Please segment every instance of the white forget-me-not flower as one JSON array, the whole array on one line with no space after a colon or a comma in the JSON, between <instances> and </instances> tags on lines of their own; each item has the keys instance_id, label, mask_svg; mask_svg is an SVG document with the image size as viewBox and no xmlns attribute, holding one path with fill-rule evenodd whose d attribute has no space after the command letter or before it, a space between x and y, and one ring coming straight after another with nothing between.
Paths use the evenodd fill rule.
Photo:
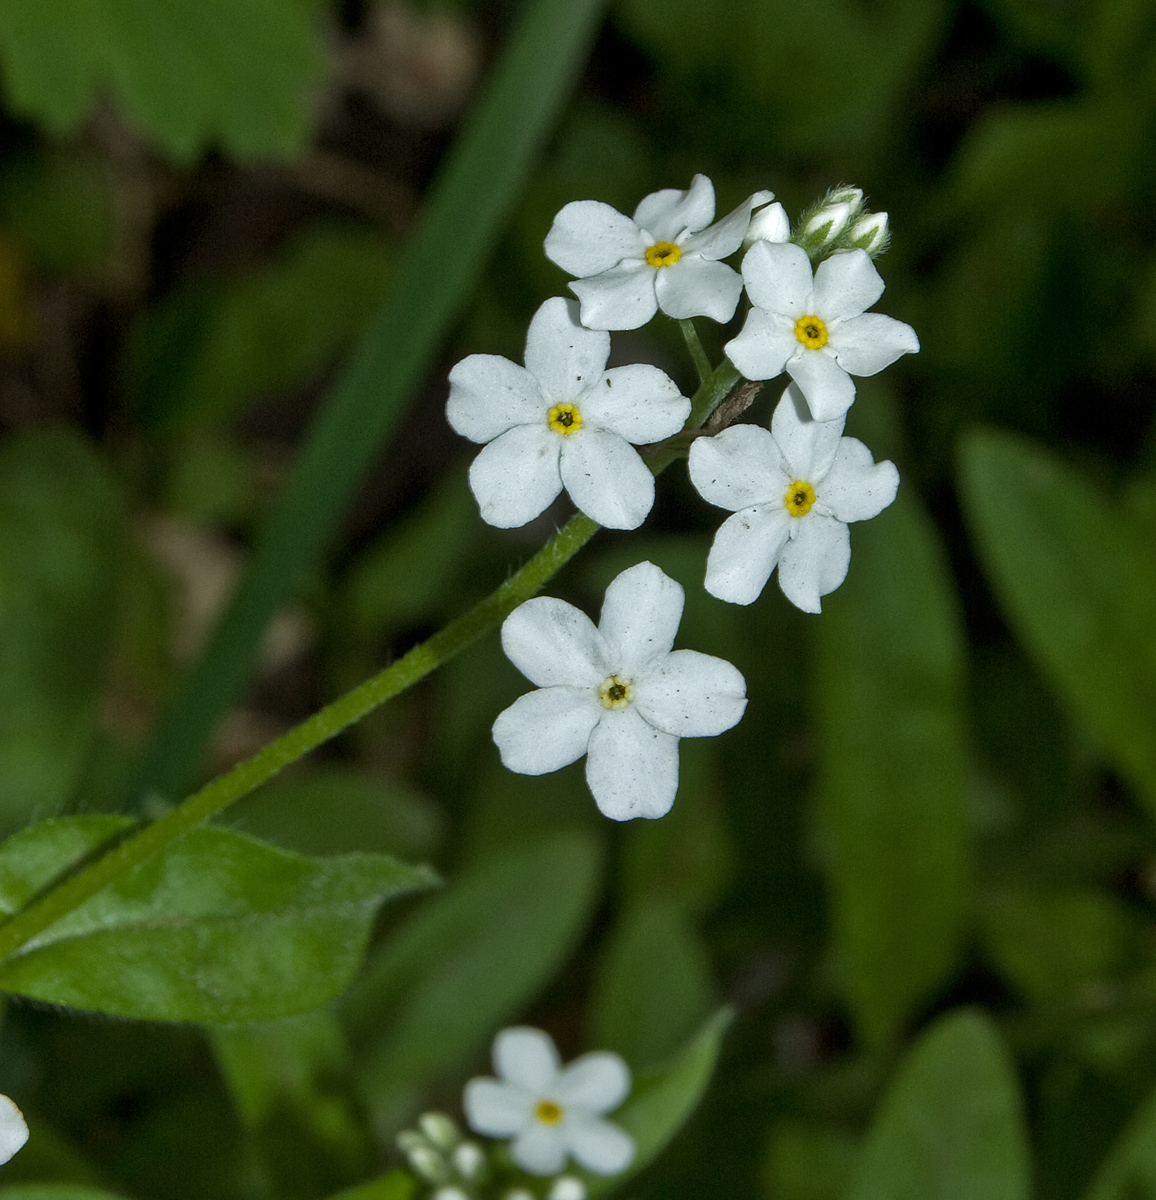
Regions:
<instances>
[{"instance_id":1,"label":"white forget-me-not flower","mask_svg":"<svg viewBox=\"0 0 1156 1200\"><path fill-rule=\"evenodd\" d=\"M846 577L850 559L848 523L873 517L894 501L900 477L890 460L875 464L868 448L855 438L842 437L844 419L822 422L809 418L801 391L793 383L784 393L774 413L770 430L750 424L731 426L713 438L701 438L692 443L688 464L691 481L706 501L734 512L717 531L708 559L705 590L725 601L748 605L758 597L777 564L780 587L789 600L805 612L820 612L820 597L836 589Z\"/></svg>"},{"instance_id":2,"label":"white forget-me-not flower","mask_svg":"<svg viewBox=\"0 0 1156 1200\"><path fill-rule=\"evenodd\" d=\"M733 317L742 289L741 277L721 260L738 250L748 232L752 210L773 200L773 192L759 191L714 225L715 195L710 179L696 174L688 190L664 189L644 197L630 219L606 203L590 200L570 202L559 211L545 240L546 256L578 278L569 285L581 302L581 322L594 329L621 330L638 328L649 321L659 309L671 317L682 319L703 315L723 323Z\"/></svg>"},{"instance_id":3,"label":"white forget-me-not flower","mask_svg":"<svg viewBox=\"0 0 1156 1200\"><path fill-rule=\"evenodd\" d=\"M498 1138L511 1138L510 1154L516 1164L529 1173L546 1176L561 1171L570 1156L588 1170L603 1175L618 1175L632 1163L636 1150L631 1136L603 1116L618 1107L630 1092L631 1079L628 1067L618 1055L608 1052L587 1053L563 1068L551 1037L539 1030L520 1026L499 1032L493 1046L493 1065L498 1078L480 1077L468 1081L462 1102L468 1123L475 1132Z\"/></svg>"},{"instance_id":4,"label":"white forget-me-not flower","mask_svg":"<svg viewBox=\"0 0 1156 1200\"><path fill-rule=\"evenodd\" d=\"M690 412L690 402L658 367L638 364L606 369L610 346L609 333L584 328L577 320L575 302L553 297L538 309L528 329L524 368L500 356L475 353L451 369L447 417L455 431L476 442L488 443L471 464L469 480L484 520L503 529L523 525L544 511L564 487L580 510L603 526L630 530L642 524L654 501L654 477L633 446L659 441L679 431Z\"/></svg>"},{"instance_id":5,"label":"white forget-me-not flower","mask_svg":"<svg viewBox=\"0 0 1156 1200\"><path fill-rule=\"evenodd\" d=\"M919 340L911 326L884 315L864 311L879 299L885 286L866 251L858 249L836 253L820 264L813 276L808 255L800 246L759 241L753 244L742 263L743 278L753 307L740 334L725 345L725 352L737 369L750 380L768 380L786 371L799 387L815 420L828 421L843 417L855 398L855 387L850 375L870 376L885 368L902 354L919 351Z\"/></svg>"},{"instance_id":6,"label":"white forget-me-not flower","mask_svg":"<svg viewBox=\"0 0 1156 1200\"><path fill-rule=\"evenodd\" d=\"M504 621L501 637L505 654L538 689L523 696L498 716L492 731L504 765L518 773L536 775L555 771L586 755L586 780L600 810L611 819L658 818L670 810L678 785L678 738L717 735L739 722L745 707L745 680L736 668L722 659L690 650L671 651L684 605L683 588L648 561L625 570L608 586L598 627L580 610L558 598L538 597L524 603Z\"/></svg>"},{"instance_id":7,"label":"white forget-me-not flower","mask_svg":"<svg viewBox=\"0 0 1156 1200\"><path fill-rule=\"evenodd\" d=\"M0 1094L0 1164L8 1162L25 1144L29 1135L28 1127L18 1106L8 1096Z\"/></svg>"}]
</instances>

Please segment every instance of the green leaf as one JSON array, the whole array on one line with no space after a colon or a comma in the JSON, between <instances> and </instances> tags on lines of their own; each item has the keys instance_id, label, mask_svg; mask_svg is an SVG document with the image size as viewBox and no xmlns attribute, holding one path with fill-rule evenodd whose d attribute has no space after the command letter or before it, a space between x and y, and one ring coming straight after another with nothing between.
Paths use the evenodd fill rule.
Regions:
<instances>
[{"instance_id":1,"label":"green leaf","mask_svg":"<svg viewBox=\"0 0 1156 1200\"><path fill-rule=\"evenodd\" d=\"M297 238L264 268L230 284L200 280L173 293L145 313L131 335L126 354L127 387L145 426L187 430L218 424L234 416L248 402L319 373L368 324L384 290L392 264L392 250L378 233L332 224L317 226Z\"/></svg>"},{"instance_id":2,"label":"green leaf","mask_svg":"<svg viewBox=\"0 0 1156 1200\"><path fill-rule=\"evenodd\" d=\"M1128 1126L1115 1143L1082 1200L1145 1200L1156 1193L1156 1092L1152 1092L1140 1105Z\"/></svg>"},{"instance_id":3,"label":"green leaf","mask_svg":"<svg viewBox=\"0 0 1156 1200\"><path fill-rule=\"evenodd\" d=\"M1028 1200L1030 1169L1018 1084L999 1037L989 1020L979 1012L965 1010L946 1015L921 1038L902 1064L867 1137L846 1200Z\"/></svg>"},{"instance_id":4,"label":"green leaf","mask_svg":"<svg viewBox=\"0 0 1156 1200\"><path fill-rule=\"evenodd\" d=\"M858 1154L859 1140L846 1130L805 1120L790 1119L779 1122L772 1134L764 1167L765 1193L777 1200L842 1200Z\"/></svg>"},{"instance_id":5,"label":"green leaf","mask_svg":"<svg viewBox=\"0 0 1156 1200\"><path fill-rule=\"evenodd\" d=\"M0 989L55 1004L141 1019L241 1023L310 1011L344 988L357 968L376 910L383 900L432 884L432 873L379 855L356 854L312 860L219 828L194 828L169 850L136 867L48 929L0 966ZM53 819L22 831L0 845L0 906L10 914L98 848L122 836L132 825L122 817L90 816Z\"/></svg>"},{"instance_id":6,"label":"green leaf","mask_svg":"<svg viewBox=\"0 0 1156 1200\"><path fill-rule=\"evenodd\" d=\"M635 1066L646 1066L666 1058L696 1030L712 1006L714 987L707 948L682 907L668 899L641 900L625 912L611 934L602 954L593 994L590 1021L590 1044L618 1052Z\"/></svg>"},{"instance_id":7,"label":"green leaf","mask_svg":"<svg viewBox=\"0 0 1156 1200\"><path fill-rule=\"evenodd\" d=\"M852 529L853 554L848 579L827 601L818 627L818 717L821 735L820 814L845 994L862 1035L875 1042L895 1037L915 1009L949 977L957 961L968 896L969 838L964 801L966 758L962 711L961 634L949 575L929 519L906 488L887 512Z\"/></svg>"},{"instance_id":8,"label":"green leaf","mask_svg":"<svg viewBox=\"0 0 1156 1200\"><path fill-rule=\"evenodd\" d=\"M138 796L155 792L171 798L185 791L212 730L243 684L268 621L304 579L429 366L445 333L464 307L578 73L597 27L606 0L526 0L521 18L485 92L437 177L417 228L399 258L391 288L372 325L359 344L345 374L325 404L296 461L277 508L257 542L251 566L203 657L199 660L153 740L137 783Z\"/></svg>"},{"instance_id":9,"label":"green leaf","mask_svg":"<svg viewBox=\"0 0 1156 1200\"><path fill-rule=\"evenodd\" d=\"M0 1188L0 1200L124 1200L123 1196L100 1189L69 1183L20 1183Z\"/></svg>"},{"instance_id":10,"label":"green leaf","mask_svg":"<svg viewBox=\"0 0 1156 1200\"><path fill-rule=\"evenodd\" d=\"M623 1106L612 1114L612 1120L633 1135L637 1150L636 1158L627 1174L610 1178L585 1175L589 1196L594 1197L607 1193L654 1161L693 1113L711 1080L720 1051L723 1036L732 1019L730 1009L722 1009L712 1016L690 1042L676 1055L658 1066L636 1073L631 1094Z\"/></svg>"},{"instance_id":11,"label":"green leaf","mask_svg":"<svg viewBox=\"0 0 1156 1200\"><path fill-rule=\"evenodd\" d=\"M343 1191L329 1198L329 1200L411 1200L417 1190L417 1184L414 1178L401 1170L393 1170L380 1178L354 1188Z\"/></svg>"},{"instance_id":12,"label":"green leaf","mask_svg":"<svg viewBox=\"0 0 1156 1200\"><path fill-rule=\"evenodd\" d=\"M53 811L67 799L84 765L94 728L94 708L113 622L115 572L121 547L118 528L119 502L107 469L80 437L63 430L43 430L9 437L0 449L0 782L0 830L24 822L32 811Z\"/></svg>"},{"instance_id":13,"label":"green leaf","mask_svg":"<svg viewBox=\"0 0 1156 1200\"><path fill-rule=\"evenodd\" d=\"M99 95L109 90L131 120L172 155L186 160L212 144L238 157L292 155L305 149L312 126L309 88L321 72L321 42L307 6L297 0L152 0L144 5L131 0L0 0L0 51L9 108L44 123L57 135L69 132L88 116Z\"/></svg>"},{"instance_id":14,"label":"green leaf","mask_svg":"<svg viewBox=\"0 0 1156 1200\"><path fill-rule=\"evenodd\" d=\"M1156 619L1156 557L1144 523L1114 497L1111 484L1088 479L1043 450L1007 433L985 432L972 435L962 448L961 479L966 514L979 555L1010 623L1077 720L1083 723L1156 816Z\"/></svg>"},{"instance_id":15,"label":"green leaf","mask_svg":"<svg viewBox=\"0 0 1156 1200\"><path fill-rule=\"evenodd\" d=\"M398 929L370 958L367 969L344 1002L364 1088L383 1125L407 1102L409 1090L425 1085L480 1051L496 1028L524 1006L558 970L581 933L596 902L599 854L596 840L572 832L535 841L487 859L466 872Z\"/></svg>"}]
</instances>

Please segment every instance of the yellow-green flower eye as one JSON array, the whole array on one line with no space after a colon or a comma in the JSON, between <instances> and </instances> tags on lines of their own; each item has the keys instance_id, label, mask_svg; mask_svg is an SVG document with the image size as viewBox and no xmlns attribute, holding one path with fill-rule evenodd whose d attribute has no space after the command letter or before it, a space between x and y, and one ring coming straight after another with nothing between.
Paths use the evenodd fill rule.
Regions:
<instances>
[{"instance_id":1,"label":"yellow-green flower eye","mask_svg":"<svg viewBox=\"0 0 1156 1200\"><path fill-rule=\"evenodd\" d=\"M821 318L813 315L804 315L797 319L795 326L795 334L798 341L806 347L811 350L822 348L828 341L828 328Z\"/></svg>"},{"instance_id":2,"label":"yellow-green flower eye","mask_svg":"<svg viewBox=\"0 0 1156 1200\"><path fill-rule=\"evenodd\" d=\"M649 247L645 253L645 261L652 267L657 268L671 266L680 260L682 253L681 248L675 243L660 241Z\"/></svg>"},{"instance_id":3,"label":"yellow-green flower eye","mask_svg":"<svg viewBox=\"0 0 1156 1200\"><path fill-rule=\"evenodd\" d=\"M801 517L806 515L815 503L816 497L813 487L809 483L802 481L795 481L790 484L784 498L785 505L792 517Z\"/></svg>"},{"instance_id":4,"label":"yellow-green flower eye","mask_svg":"<svg viewBox=\"0 0 1156 1200\"><path fill-rule=\"evenodd\" d=\"M577 432L582 426L582 415L577 406L571 403L560 403L550 409L548 415L548 424L550 429L565 436L569 436Z\"/></svg>"}]
</instances>

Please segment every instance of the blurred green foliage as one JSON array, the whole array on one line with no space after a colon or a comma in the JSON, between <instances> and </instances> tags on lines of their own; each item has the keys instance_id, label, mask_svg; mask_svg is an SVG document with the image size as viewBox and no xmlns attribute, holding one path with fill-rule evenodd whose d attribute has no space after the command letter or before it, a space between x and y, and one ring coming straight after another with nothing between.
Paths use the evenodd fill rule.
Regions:
<instances>
[{"instance_id":1,"label":"blurred green foliage","mask_svg":"<svg viewBox=\"0 0 1156 1200\"><path fill-rule=\"evenodd\" d=\"M0 1200L415 1200L391 1139L426 1106L451 1110L502 1024L541 1024L564 1052L613 1047L636 1068L637 1089L620 1116L643 1150L623 1195L781 1200L1023 1200L1138 1200L1156 1193L1156 757L1156 4L1151 0L819 0L623 0L611 7L579 89L515 203L521 164L488 160L531 114L515 83L414 267L411 234L466 103L445 109L442 87L464 96L512 27L506 3L126 0L0 0L0 825L0 905L7 913L132 823L118 815L146 745L259 540L319 404L352 353L366 410L343 425L313 477L281 533L299 583L265 637L245 693L213 737L206 770L224 768L401 653L517 569L567 514L561 506L521 532L483 528L463 480L470 450L444 429L445 370L470 351L520 356L529 315L567 282L540 250L554 212L570 199L599 198L630 212L644 193L710 174L722 209L771 186L794 215L834 183L857 184L893 222L881 309L916 326L923 350L861 385L848 430L901 468L900 501L852 534L851 575L815 618L796 612L772 585L749 610L718 603L699 584L717 518L671 469L644 531L600 537L550 588L593 613L609 579L645 557L684 584L688 598L678 644L730 658L749 681L746 719L723 738L684 743L676 809L662 821L613 827L594 812L578 765L539 780L506 774L488 737L494 715L526 687L490 638L249 799L0 968L0 985L42 1002L10 1005L0 1035L0 1086L26 1109L33 1139L0 1173ZM662 321L614 339L615 362L652 361L694 386L676 327ZM406 262L418 283L391 318L405 345L373 344L374 312ZM377 908L430 876L386 857L436 866L445 888ZM745 419L767 421L780 386L772 381ZM700 329L716 360L728 332ZM379 457L357 496L345 482ZM92 1022L73 1007L132 1019Z\"/></svg>"}]
</instances>

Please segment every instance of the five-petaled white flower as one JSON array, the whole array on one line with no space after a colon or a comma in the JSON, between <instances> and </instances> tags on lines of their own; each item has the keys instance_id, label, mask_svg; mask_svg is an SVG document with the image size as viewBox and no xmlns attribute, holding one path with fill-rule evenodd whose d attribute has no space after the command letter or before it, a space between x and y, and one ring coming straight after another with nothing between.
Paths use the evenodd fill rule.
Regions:
<instances>
[{"instance_id":1,"label":"five-petaled white flower","mask_svg":"<svg viewBox=\"0 0 1156 1200\"><path fill-rule=\"evenodd\" d=\"M813 276L807 253L797 245L756 241L745 257L741 269L753 307L740 334L725 345L726 354L742 374L751 380L770 380L785 370L804 394L812 416L822 422L844 417L856 394L850 375L869 376L879 372L904 353L919 351L919 341L912 327L887 316L864 311L879 299L885 286L867 253L859 249L836 253L821 263Z\"/></svg>"},{"instance_id":2,"label":"five-petaled white flower","mask_svg":"<svg viewBox=\"0 0 1156 1200\"><path fill-rule=\"evenodd\" d=\"M467 1082L462 1105L472 1130L496 1138L513 1138L509 1153L517 1165L533 1175L552 1175L562 1170L569 1156L590 1171L604 1175L618 1175L632 1163L636 1150L631 1136L603 1116L619 1106L628 1094L632 1083L628 1066L618 1055L606 1051L585 1054L563 1069L552 1039L542 1031L524 1026L501 1030L493 1044L493 1063L498 1079L478 1077Z\"/></svg>"},{"instance_id":3,"label":"five-petaled white flower","mask_svg":"<svg viewBox=\"0 0 1156 1200\"><path fill-rule=\"evenodd\" d=\"M708 559L705 586L710 593L732 603L749 604L757 598L777 564L780 587L789 600L805 612L820 612L820 597L836 589L845 578L851 557L847 523L874 517L894 500L900 478L891 461L876 464L866 446L855 438L842 437L843 419L822 422L809 418L801 391L792 383L784 393L773 415L771 430L748 424L729 427L713 438L701 438L692 444L688 463L691 480L706 501L734 512L717 531Z\"/></svg>"},{"instance_id":4,"label":"five-petaled white flower","mask_svg":"<svg viewBox=\"0 0 1156 1200\"><path fill-rule=\"evenodd\" d=\"M29 1135L28 1127L20 1110L12 1100L5 1095L0 1094L0 1164L8 1162L25 1144Z\"/></svg>"},{"instance_id":5,"label":"five-petaled white flower","mask_svg":"<svg viewBox=\"0 0 1156 1200\"><path fill-rule=\"evenodd\" d=\"M650 320L659 308L669 316L681 319L702 315L723 323L733 317L742 289L742 280L733 269L719 261L738 250L748 232L752 210L773 200L773 192L757 191L726 217L712 225L715 209L714 187L708 177L697 174L688 190L664 189L644 197L630 219L607 204L596 201L571 201L559 211L545 240L546 256L578 278L569 285L581 301L581 321L590 328L612 330L636 329Z\"/></svg>"},{"instance_id":6,"label":"five-petaled white flower","mask_svg":"<svg viewBox=\"0 0 1156 1200\"><path fill-rule=\"evenodd\" d=\"M633 446L659 441L679 431L690 412L690 403L659 368L642 363L605 370L610 348L609 333L584 328L577 320L574 302L554 297L539 307L528 329L524 368L498 355L473 354L451 369L447 417L454 430L473 441L488 443L471 464L469 480L484 520L503 529L523 525L544 511L564 488L581 511L603 526L630 530L642 524L654 501L654 477Z\"/></svg>"},{"instance_id":7,"label":"five-petaled white flower","mask_svg":"<svg viewBox=\"0 0 1156 1200\"><path fill-rule=\"evenodd\" d=\"M536 775L558 770L586 754L586 779L601 812L615 820L662 817L673 804L678 782L678 738L717 735L737 724L745 708L745 681L737 669L722 659L690 650L671 651L684 603L683 588L648 561L624 570L607 588L598 628L582 611L559 599L544 597L527 600L504 621L501 635L504 653L539 690L525 694L497 717L492 732L505 766L518 773Z\"/></svg>"}]
</instances>

